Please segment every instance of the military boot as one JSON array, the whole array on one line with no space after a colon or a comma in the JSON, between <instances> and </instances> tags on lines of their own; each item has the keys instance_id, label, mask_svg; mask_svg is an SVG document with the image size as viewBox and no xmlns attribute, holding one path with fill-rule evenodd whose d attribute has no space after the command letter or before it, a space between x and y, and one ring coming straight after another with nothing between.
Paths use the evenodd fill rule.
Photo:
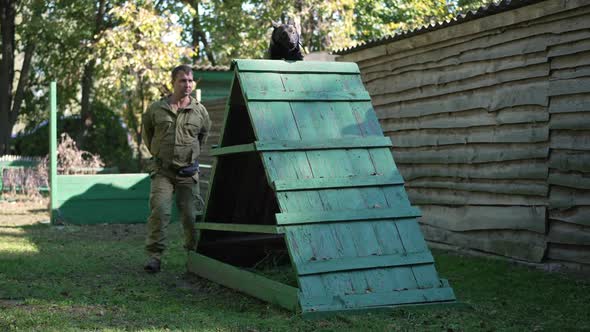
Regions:
<instances>
[{"instance_id":1,"label":"military boot","mask_svg":"<svg viewBox=\"0 0 590 332\"><path fill-rule=\"evenodd\" d=\"M155 273L160 272L160 267L161 263L159 259L154 257L150 257L144 266L144 270L149 273Z\"/></svg>"}]
</instances>

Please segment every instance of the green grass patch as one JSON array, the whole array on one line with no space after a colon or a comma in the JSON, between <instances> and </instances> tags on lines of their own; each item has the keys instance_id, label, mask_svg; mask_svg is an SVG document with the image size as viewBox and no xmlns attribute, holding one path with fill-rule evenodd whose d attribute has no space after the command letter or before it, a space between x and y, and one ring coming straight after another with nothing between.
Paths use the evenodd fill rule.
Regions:
<instances>
[{"instance_id":1,"label":"green grass patch","mask_svg":"<svg viewBox=\"0 0 590 332\"><path fill-rule=\"evenodd\" d=\"M143 250L144 225L78 226L57 227L46 225L0 227L0 330L76 331L83 330L117 331L126 330L161 331L177 330L216 331L327 331L338 330L383 331L545 331L590 329L590 280L542 272L499 260L471 257L435 251L436 264L441 277L448 278L460 302L467 304L467 308L437 307L427 306L329 317L315 320L305 320L296 314L233 291L206 280L185 274L186 255L181 246L181 229L174 223L169 230L170 248L164 257L163 271L155 275L144 274L142 267L145 258ZM289 269L264 272L276 278L292 283Z\"/></svg>"}]
</instances>

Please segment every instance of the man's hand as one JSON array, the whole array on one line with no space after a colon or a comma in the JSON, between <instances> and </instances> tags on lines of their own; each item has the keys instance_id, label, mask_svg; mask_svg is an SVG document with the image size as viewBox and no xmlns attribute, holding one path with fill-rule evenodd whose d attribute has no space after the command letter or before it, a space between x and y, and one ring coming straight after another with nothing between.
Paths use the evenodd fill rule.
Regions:
<instances>
[{"instance_id":1,"label":"man's hand","mask_svg":"<svg viewBox=\"0 0 590 332\"><path fill-rule=\"evenodd\" d=\"M199 172L199 164L198 160L195 160L191 165L184 167L180 168L178 171L178 175L184 177L190 177L194 175L198 172Z\"/></svg>"}]
</instances>

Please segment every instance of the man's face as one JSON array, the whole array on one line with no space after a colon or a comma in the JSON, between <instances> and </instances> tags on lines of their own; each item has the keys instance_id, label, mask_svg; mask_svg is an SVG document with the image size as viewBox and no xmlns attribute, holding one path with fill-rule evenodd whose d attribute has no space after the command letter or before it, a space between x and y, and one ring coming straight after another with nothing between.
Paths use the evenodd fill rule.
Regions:
<instances>
[{"instance_id":1,"label":"man's face","mask_svg":"<svg viewBox=\"0 0 590 332\"><path fill-rule=\"evenodd\" d=\"M173 85L174 95L180 97L184 97L189 96L193 89L194 82L192 73L186 73L180 70L176 75Z\"/></svg>"}]
</instances>

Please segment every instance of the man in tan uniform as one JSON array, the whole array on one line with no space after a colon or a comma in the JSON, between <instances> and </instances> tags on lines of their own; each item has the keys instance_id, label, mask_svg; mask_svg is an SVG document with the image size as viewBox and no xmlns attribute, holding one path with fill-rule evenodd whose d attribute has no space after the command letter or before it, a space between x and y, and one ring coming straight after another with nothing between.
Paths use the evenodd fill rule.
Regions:
<instances>
[{"instance_id":1,"label":"man in tan uniform","mask_svg":"<svg viewBox=\"0 0 590 332\"><path fill-rule=\"evenodd\" d=\"M147 224L146 250L149 258L144 267L147 272L155 273L160 271L161 256L165 248L165 231L170 222L173 193L176 193L176 202L184 231L184 245L187 250L195 250L196 242L195 224L198 204L202 203L199 190L198 156L207 139L211 124L206 108L190 95L194 87L192 68L186 65L181 65L172 70L173 94L153 103L143 116L142 138L154 159L154 168L151 172L150 208L151 212Z\"/></svg>"}]
</instances>

